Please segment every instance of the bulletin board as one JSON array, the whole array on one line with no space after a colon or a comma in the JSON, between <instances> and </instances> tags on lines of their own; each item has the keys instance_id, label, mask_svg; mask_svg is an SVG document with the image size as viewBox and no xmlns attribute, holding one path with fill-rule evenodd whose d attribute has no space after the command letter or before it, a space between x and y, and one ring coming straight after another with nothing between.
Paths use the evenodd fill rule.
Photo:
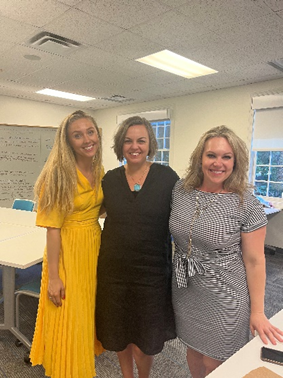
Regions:
<instances>
[{"instance_id":1,"label":"bulletin board","mask_svg":"<svg viewBox=\"0 0 283 378\"><path fill-rule=\"evenodd\" d=\"M0 124L0 207L11 207L15 198L34 199L33 189L35 182L47 159L53 145L57 128L53 127L43 127L16 125L12 125Z\"/></svg>"}]
</instances>

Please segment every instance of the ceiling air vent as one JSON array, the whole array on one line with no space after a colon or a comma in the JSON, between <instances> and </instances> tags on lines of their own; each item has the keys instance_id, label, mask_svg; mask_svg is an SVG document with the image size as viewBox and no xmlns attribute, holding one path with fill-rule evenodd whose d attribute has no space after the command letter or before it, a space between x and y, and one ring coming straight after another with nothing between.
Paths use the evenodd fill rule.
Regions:
<instances>
[{"instance_id":1,"label":"ceiling air vent","mask_svg":"<svg viewBox=\"0 0 283 378\"><path fill-rule=\"evenodd\" d=\"M72 50L77 48L81 46L81 44L77 42L61 36L44 31L31 38L28 42L29 45L35 48L39 49L55 54L61 55L65 55L72 51Z\"/></svg>"},{"instance_id":2,"label":"ceiling air vent","mask_svg":"<svg viewBox=\"0 0 283 378\"><path fill-rule=\"evenodd\" d=\"M110 101L115 102L119 102L117 103L132 101L135 99L129 99L121 95L112 95L112 96L104 98L99 98L102 100Z\"/></svg>"}]
</instances>

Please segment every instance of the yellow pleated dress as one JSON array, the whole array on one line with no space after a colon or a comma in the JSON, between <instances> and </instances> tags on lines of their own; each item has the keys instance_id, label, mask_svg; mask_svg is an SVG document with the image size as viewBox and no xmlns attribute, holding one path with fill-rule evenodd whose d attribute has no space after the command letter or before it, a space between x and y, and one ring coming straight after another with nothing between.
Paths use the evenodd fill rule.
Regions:
<instances>
[{"instance_id":1,"label":"yellow pleated dress","mask_svg":"<svg viewBox=\"0 0 283 378\"><path fill-rule=\"evenodd\" d=\"M56 307L48 298L48 275L47 254L45 248L43 262L41 288L39 304L34 335L30 355L32 366L40 364L44 366L46 376L54 378L92 378L96 376L95 369L95 357L104 351L100 343L96 338L95 320L96 272L101 236L101 230L98 220L99 212L103 199L103 193L100 185L97 197L87 178L78 169L78 191L74 200L74 210L72 214L66 216L55 209L48 214L38 209L36 225L44 227L61 228L61 246L59 262L59 274L64 284L65 290L65 298L61 307Z\"/></svg>"}]
</instances>

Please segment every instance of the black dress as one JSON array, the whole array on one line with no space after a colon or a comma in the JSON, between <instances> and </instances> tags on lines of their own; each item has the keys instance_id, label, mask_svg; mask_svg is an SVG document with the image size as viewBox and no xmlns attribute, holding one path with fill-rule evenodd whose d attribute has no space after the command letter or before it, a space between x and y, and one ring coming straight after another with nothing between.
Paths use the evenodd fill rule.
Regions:
<instances>
[{"instance_id":1,"label":"black dress","mask_svg":"<svg viewBox=\"0 0 283 378\"><path fill-rule=\"evenodd\" d=\"M120 167L108 172L104 177L102 184L104 195L104 200L107 216L102 234L102 240L98 262L97 283L96 316L97 338L101 341L104 348L113 351L122 351L131 343L137 345L145 354L152 355L159 353L162 349L165 341L176 337L174 319L171 300L171 264L172 260L171 239L168 226L172 188L178 179L177 174L169 167L152 164L141 190L137 193L131 192L125 174L125 167Z\"/></svg>"}]
</instances>

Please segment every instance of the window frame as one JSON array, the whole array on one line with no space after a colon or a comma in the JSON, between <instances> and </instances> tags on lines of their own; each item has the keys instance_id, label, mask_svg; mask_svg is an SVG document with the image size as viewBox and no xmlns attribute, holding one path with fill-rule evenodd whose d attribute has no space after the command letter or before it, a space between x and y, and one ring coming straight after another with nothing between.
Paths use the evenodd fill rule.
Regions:
<instances>
[{"instance_id":1,"label":"window frame","mask_svg":"<svg viewBox=\"0 0 283 378\"><path fill-rule=\"evenodd\" d=\"M282 187L281 197L280 196L276 196L270 195L270 184L282 184L283 186L283 178L282 181L277 181L271 180L271 168L275 167L276 168L282 168L283 170L283 164L272 164L272 153L275 152L282 152L283 154L283 147L282 150L257 150L252 152L253 170L252 178L252 182L254 186L254 191L256 195L272 198L283 198L283 189ZM258 152L262 152L269 153L269 160L268 164L257 164L257 154ZM257 179L256 177L257 167L268 167L267 178L267 180L261 179ZM266 190L265 194L263 194L257 191L256 187L256 183L261 183L261 182L265 184L266 182Z\"/></svg>"},{"instance_id":2,"label":"window frame","mask_svg":"<svg viewBox=\"0 0 283 378\"><path fill-rule=\"evenodd\" d=\"M158 144L159 140L163 142L163 148L159 148L159 146L158 145L158 150L153 160L155 162L162 165L169 166L170 158L170 151L171 125L171 120L170 119L166 119L162 120L150 121L151 124L156 138ZM163 136L160 137L158 134L159 127L161 127L164 129ZM168 156L167 160L163 158L166 152L167 154L168 152ZM160 154L161 158L157 160L156 155ZM169 130L169 135L166 135L166 130ZM168 148L164 145L166 145L166 141L168 141Z\"/></svg>"}]
</instances>

